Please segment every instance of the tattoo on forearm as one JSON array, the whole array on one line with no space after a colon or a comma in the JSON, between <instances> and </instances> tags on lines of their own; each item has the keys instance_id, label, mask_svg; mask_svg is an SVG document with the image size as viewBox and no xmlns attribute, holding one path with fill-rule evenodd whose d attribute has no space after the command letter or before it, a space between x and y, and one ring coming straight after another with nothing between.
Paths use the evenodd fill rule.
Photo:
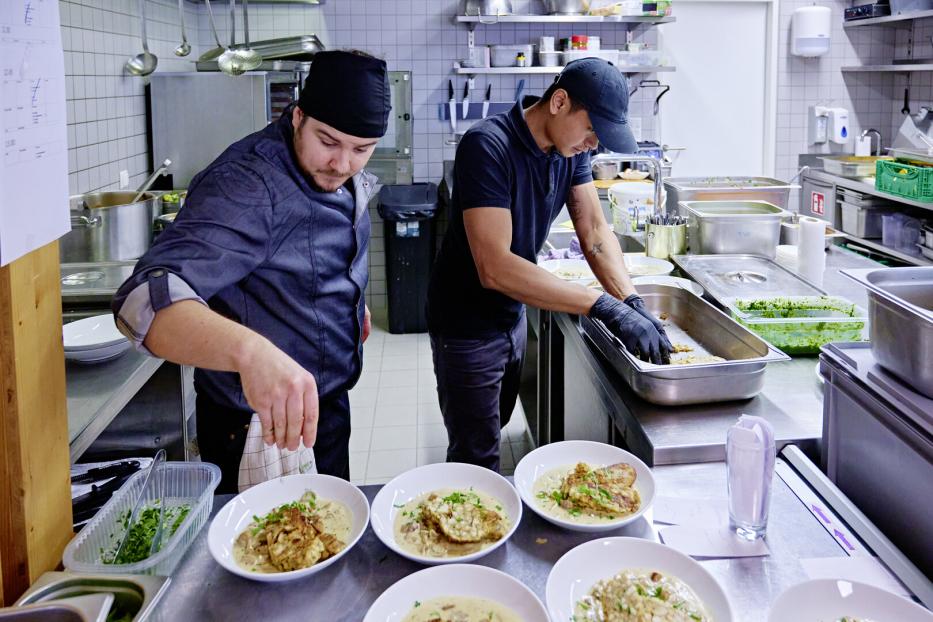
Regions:
<instances>
[{"instance_id":1,"label":"tattoo on forearm","mask_svg":"<svg viewBox=\"0 0 933 622\"><path fill-rule=\"evenodd\" d=\"M591 255L597 255L602 253L603 242L599 242L594 244L591 250Z\"/></svg>"}]
</instances>

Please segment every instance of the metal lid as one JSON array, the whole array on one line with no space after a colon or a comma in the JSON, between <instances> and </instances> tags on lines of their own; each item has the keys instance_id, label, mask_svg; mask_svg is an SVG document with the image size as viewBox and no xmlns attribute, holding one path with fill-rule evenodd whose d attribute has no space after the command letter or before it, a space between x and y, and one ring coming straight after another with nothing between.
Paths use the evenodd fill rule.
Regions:
<instances>
[{"instance_id":1,"label":"metal lid","mask_svg":"<svg viewBox=\"0 0 933 622\"><path fill-rule=\"evenodd\" d=\"M717 254L713 255L679 255L672 257L672 261L684 272L701 285L714 298L721 303L730 298L749 296L761 297L776 296L821 296L827 293L810 284L776 262L761 256L740 254Z\"/></svg>"}]
</instances>

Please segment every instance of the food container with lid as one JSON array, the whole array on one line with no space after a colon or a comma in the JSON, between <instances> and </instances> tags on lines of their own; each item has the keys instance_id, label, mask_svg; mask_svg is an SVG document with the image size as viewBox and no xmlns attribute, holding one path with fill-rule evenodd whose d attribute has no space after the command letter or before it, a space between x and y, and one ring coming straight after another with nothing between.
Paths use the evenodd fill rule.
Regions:
<instances>
[{"instance_id":1,"label":"food container with lid","mask_svg":"<svg viewBox=\"0 0 933 622\"><path fill-rule=\"evenodd\" d=\"M561 57L562 53L557 51L538 51L538 64L543 67L557 67L561 65Z\"/></svg>"},{"instance_id":2,"label":"food container with lid","mask_svg":"<svg viewBox=\"0 0 933 622\"><path fill-rule=\"evenodd\" d=\"M514 45L499 44L497 45L492 45L490 49L491 50L490 63L492 67L514 67L518 66L518 55L523 54L527 60L533 57L533 44Z\"/></svg>"},{"instance_id":3,"label":"food container with lid","mask_svg":"<svg viewBox=\"0 0 933 622\"><path fill-rule=\"evenodd\" d=\"M817 354L823 345L832 342L854 342L864 340L868 316L864 310L844 298L835 296L765 296L761 297L739 297L728 299L724 302L732 317L774 346L789 354Z\"/></svg>"},{"instance_id":4,"label":"food container with lid","mask_svg":"<svg viewBox=\"0 0 933 622\"><path fill-rule=\"evenodd\" d=\"M688 235L691 252L698 254L737 254L746 253L760 255L774 259L780 239L781 221L790 214L777 206L763 201L690 201L680 203L681 212L688 216Z\"/></svg>"}]
</instances>

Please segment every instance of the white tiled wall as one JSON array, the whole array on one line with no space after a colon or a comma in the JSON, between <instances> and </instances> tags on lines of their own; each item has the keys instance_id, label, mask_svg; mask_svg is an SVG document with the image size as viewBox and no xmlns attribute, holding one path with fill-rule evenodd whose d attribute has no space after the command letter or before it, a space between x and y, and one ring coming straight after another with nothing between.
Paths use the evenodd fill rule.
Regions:
<instances>
[{"instance_id":1,"label":"white tiled wall","mask_svg":"<svg viewBox=\"0 0 933 622\"><path fill-rule=\"evenodd\" d=\"M127 75L122 68L130 56L141 53L139 10L137 0L60 0L63 45L65 56L69 159L69 188L72 193L118 188L120 170L129 171L131 188L138 186L149 173L144 79ZM149 47L159 59L158 71L176 71L188 69L188 64L174 56L172 51L180 42L177 3L167 0L147 0ZM187 5L186 16L194 39L191 59L201 52L197 40L197 5Z\"/></svg>"},{"instance_id":2,"label":"white tiled wall","mask_svg":"<svg viewBox=\"0 0 933 622\"><path fill-rule=\"evenodd\" d=\"M863 129L874 128L882 132L885 146L890 146L894 134L902 121L901 110L906 79L902 74L878 73L842 73L841 66L877 64L889 64L894 57L907 57L911 29L910 22L904 22L899 26L870 26L843 28L843 10L853 3L842 0L831 0L818 3L833 8L833 24L831 50L827 55L815 58L803 58L790 55L791 20L794 9L812 4L811 0L784 0L780 5L780 27L778 84L777 153L777 178L790 179L797 173L797 154L810 153L852 152L855 145L809 145L807 139L807 106L820 103L847 108L850 114L851 134L856 137ZM933 89L930 74L918 74L911 76L912 107L916 110L921 102L933 104ZM921 20L914 25L914 57L931 57L930 38L933 20Z\"/></svg>"},{"instance_id":3,"label":"white tiled wall","mask_svg":"<svg viewBox=\"0 0 933 622\"><path fill-rule=\"evenodd\" d=\"M360 48L387 59L390 69L413 71L414 171L416 181L439 181L444 160L453 158L454 148L445 144L450 135L448 125L437 118L437 104L446 101L446 80L453 78L459 99L465 78L452 76L451 65L466 55L467 27L452 20L460 5L459 0L333 0L323 5L252 5L251 33L253 40L316 33L328 48ZM149 171L145 127L144 79L124 75L122 66L127 57L140 51L137 0L60 0L68 89L70 190L76 192L116 188L120 170L129 170L132 185L138 185ZM780 5L777 142L777 177L789 180L796 173L797 154L834 148L807 145L807 106L822 101L850 109L853 135L872 126L884 133L886 145L901 122L900 110L906 78L902 75L840 72L840 66L886 62L897 56L906 56L910 29L878 26L842 29L842 10L851 3L845 0L822 0L833 9L832 49L828 55L813 60L789 56L791 14L795 8L811 4L810 0L784 0ZM160 59L158 71L191 71L194 58L214 45L204 5L185 1L186 17L194 50L187 59L176 58L171 52L180 41L176 3L171 0L147 0L151 49ZM625 39L625 28L618 25L556 26L533 23L477 27L476 44L532 42L542 35L588 34L601 36L604 47L618 47ZM382 225L374 211L374 236L372 241L370 303L375 310L386 307ZM478 76L474 93L477 98L492 84L494 101L512 101L519 76ZM933 75L915 73L911 78L912 109L933 102ZM930 46L933 19L916 23L912 37L915 57L933 56ZM652 138L649 92L640 92L632 99L631 114L644 119L644 138ZM526 93L541 93L553 78L548 76L526 76ZM214 5L222 37L226 41L226 2L218 1ZM512 0L515 11L541 10L537 0ZM636 40L654 41L654 29L636 28Z\"/></svg>"},{"instance_id":4,"label":"white tiled wall","mask_svg":"<svg viewBox=\"0 0 933 622\"><path fill-rule=\"evenodd\" d=\"M466 55L468 27L453 22L460 0L336 0L321 6L299 5L252 5L251 10L251 38L255 40L316 33L328 49L359 48L386 59L390 69L413 71L414 171L415 181L440 181L443 160L453 158L455 148L444 143L450 138L448 123L438 120L437 104L447 100L447 80L453 78L459 99L466 78L451 75L452 64ZM141 183L149 172L144 90L146 79L126 75L122 69L126 58L141 51L137 0L60 0L68 82L70 190L74 193L117 188L120 170L129 170L132 187ZM159 57L158 72L193 70L192 60L215 44L204 4L186 2L186 20L193 51L183 60L172 55L180 40L176 3L171 0L148 0L150 50ZM617 47L625 41L625 28L618 25L558 26L529 24L478 27L476 45L535 41L540 35L569 36L573 34L600 35L604 47ZM370 306L378 310L386 307L382 225L373 209L374 225L371 258ZM493 101L512 101L519 78L514 76L481 76L476 79L474 97L481 97L489 83L493 86ZM524 92L540 95L554 77L550 76L527 76ZM228 40L226 1L213 4L222 41ZM540 10L540 4L531 0L514 0L515 11ZM634 115L647 103L647 94L637 94L631 107ZM636 28L636 40L654 41L651 28ZM648 114L643 135L650 139L652 130Z\"/></svg>"}]
</instances>

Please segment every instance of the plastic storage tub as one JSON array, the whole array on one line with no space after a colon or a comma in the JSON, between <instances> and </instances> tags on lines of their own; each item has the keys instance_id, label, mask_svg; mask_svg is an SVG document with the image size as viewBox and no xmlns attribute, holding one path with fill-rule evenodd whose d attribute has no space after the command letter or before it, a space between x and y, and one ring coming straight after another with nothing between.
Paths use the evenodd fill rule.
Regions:
<instances>
[{"instance_id":1,"label":"plastic storage tub","mask_svg":"<svg viewBox=\"0 0 933 622\"><path fill-rule=\"evenodd\" d=\"M518 66L517 58L520 53L525 55L529 67L533 61L534 46L532 44L518 45L512 45L498 44L491 46L490 59L490 63L492 67L514 67Z\"/></svg>"},{"instance_id":2,"label":"plastic storage tub","mask_svg":"<svg viewBox=\"0 0 933 622\"><path fill-rule=\"evenodd\" d=\"M849 342L862 341L865 337L868 313L842 297L828 296L785 296L769 297L728 298L725 303L732 317L774 346L789 354L817 354L823 345L832 342Z\"/></svg>"},{"instance_id":3,"label":"plastic storage tub","mask_svg":"<svg viewBox=\"0 0 933 622\"><path fill-rule=\"evenodd\" d=\"M153 474L153 479L164 471L165 483L165 507L187 504L192 508L173 535L163 542L161 550L147 559L135 563L114 565L101 562L103 553L117 547L125 531L122 522L133 507L144 483L145 470L136 473L66 546L63 556L63 564L68 570L85 573L170 575L209 517L212 509L214 492L220 482L221 470L214 464L198 462L167 462ZM157 486L148 486L147 494L156 492ZM152 503L157 499L153 495L143 503Z\"/></svg>"},{"instance_id":4,"label":"plastic storage tub","mask_svg":"<svg viewBox=\"0 0 933 622\"><path fill-rule=\"evenodd\" d=\"M841 211L841 230L848 234L867 239L882 237L882 217L887 208L860 206L841 199L840 203Z\"/></svg>"}]
</instances>

